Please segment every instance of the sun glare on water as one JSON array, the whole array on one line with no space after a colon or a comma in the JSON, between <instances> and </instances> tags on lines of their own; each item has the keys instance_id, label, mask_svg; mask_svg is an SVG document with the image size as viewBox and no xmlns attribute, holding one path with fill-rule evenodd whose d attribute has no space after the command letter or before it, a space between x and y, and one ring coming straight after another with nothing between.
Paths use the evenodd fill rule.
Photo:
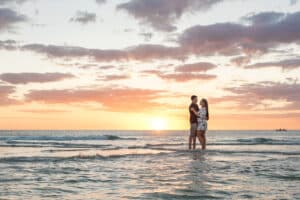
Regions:
<instances>
[{"instance_id":1,"label":"sun glare on water","mask_svg":"<svg viewBox=\"0 0 300 200\"><path fill-rule=\"evenodd\" d=\"M161 130L165 130L167 128L167 124L165 119L159 118L154 118L151 122L151 129L153 130L157 130L157 131Z\"/></svg>"}]
</instances>

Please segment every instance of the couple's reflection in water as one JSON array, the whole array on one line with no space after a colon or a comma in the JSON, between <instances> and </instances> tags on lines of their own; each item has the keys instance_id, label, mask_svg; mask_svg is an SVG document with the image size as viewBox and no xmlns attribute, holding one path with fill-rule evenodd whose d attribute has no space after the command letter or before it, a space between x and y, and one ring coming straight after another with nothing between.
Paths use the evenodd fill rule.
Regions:
<instances>
[{"instance_id":1,"label":"couple's reflection in water","mask_svg":"<svg viewBox=\"0 0 300 200\"><path fill-rule=\"evenodd\" d=\"M189 175L188 173L187 176L187 180L190 180L190 184L188 184L187 189L193 193L193 195L194 195L205 198L210 196L211 187L210 182L210 162L206 151L197 150L192 152L191 153L191 160L188 166Z\"/></svg>"},{"instance_id":2,"label":"couple's reflection in water","mask_svg":"<svg viewBox=\"0 0 300 200\"><path fill-rule=\"evenodd\" d=\"M205 157L207 153L206 152L202 150L203 151L199 150L196 150L191 152L192 154L192 159L195 160L201 161L205 161L206 158Z\"/></svg>"}]
</instances>

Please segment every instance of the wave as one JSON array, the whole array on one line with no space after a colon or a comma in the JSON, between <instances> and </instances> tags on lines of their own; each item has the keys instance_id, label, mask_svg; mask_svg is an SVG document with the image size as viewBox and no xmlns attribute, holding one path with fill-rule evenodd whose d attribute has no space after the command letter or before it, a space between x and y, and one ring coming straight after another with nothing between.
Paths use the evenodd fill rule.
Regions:
<instances>
[{"instance_id":1,"label":"wave","mask_svg":"<svg viewBox=\"0 0 300 200\"><path fill-rule=\"evenodd\" d=\"M90 155L84 155L80 154L73 156L66 157L42 156L20 156L6 157L0 158L0 163L12 163L35 162L58 162L73 161L78 162L78 160L111 160L123 158L128 157L134 158L138 158L147 156L151 156L168 155L172 154L177 157L183 156L187 156L194 153L200 153L208 156L212 154L246 154L250 155L255 154L262 154L266 155L270 154L277 155L300 156L300 152L293 152L271 151L247 151L213 150L207 150L203 151L199 149L191 151L189 150L179 150L164 148L152 148L152 150L156 150L158 152L150 152L121 154L105 155L98 154Z\"/></svg>"},{"instance_id":2,"label":"wave","mask_svg":"<svg viewBox=\"0 0 300 200\"><path fill-rule=\"evenodd\" d=\"M219 146L245 146L262 145L281 145L296 146L300 145L300 142L285 142L279 143L281 142L277 142L275 143L209 143L206 145Z\"/></svg>"},{"instance_id":3,"label":"wave","mask_svg":"<svg viewBox=\"0 0 300 200\"><path fill-rule=\"evenodd\" d=\"M29 157L24 156L20 157L8 157L0 158L0 163L14 163L33 162L60 162L69 161L88 160L109 160L121 158L130 157L142 157L147 156L158 155L167 154L168 152L154 152L150 153L136 153L126 154L106 155L102 155L98 154L92 155L79 155L67 157L59 157L35 156Z\"/></svg>"},{"instance_id":4,"label":"wave","mask_svg":"<svg viewBox=\"0 0 300 200\"><path fill-rule=\"evenodd\" d=\"M156 147L170 147L175 146L173 147L185 145L185 143L160 143L158 144L147 144L142 146L136 145L130 146L126 148L131 149L150 149Z\"/></svg>"},{"instance_id":5,"label":"wave","mask_svg":"<svg viewBox=\"0 0 300 200\"><path fill-rule=\"evenodd\" d=\"M9 140L5 142L7 143L5 144L1 144L0 146L5 147L47 147L66 148L102 148L112 146L111 144L88 144L74 143L56 142L52 142L46 141L48 142L22 141Z\"/></svg>"},{"instance_id":6,"label":"wave","mask_svg":"<svg viewBox=\"0 0 300 200\"><path fill-rule=\"evenodd\" d=\"M252 143L267 144L273 144L277 142L281 142L279 143L286 142L290 142L286 140L279 140L268 138L251 138L249 139L237 139L236 141L240 142L241 143Z\"/></svg>"},{"instance_id":7,"label":"wave","mask_svg":"<svg viewBox=\"0 0 300 200\"><path fill-rule=\"evenodd\" d=\"M300 176L295 174L287 175L281 175L275 174L273 175L264 175L266 176L270 177L268 178L280 179L288 181L298 181L300 180Z\"/></svg>"},{"instance_id":8,"label":"wave","mask_svg":"<svg viewBox=\"0 0 300 200\"><path fill-rule=\"evenodd\" d=\"M162 143L158 144L146 144L145 147L153 147L168 146L181 146L185 144L186 143Z\"/></svg>"},{"instance_id":9,"label":"wave","mask_svg":"<svg viewBox=\"0 0 300 200\"><path fill-rule=\"evenodd\" d=\"M125 138L114 135L98 135L100 136L94 135L90 135L88 136L6 136L0 137L0 140L10 141L13 140L31 140L36 141L34 140L43 141L51 140L54 141L63 141L82 140L136 140L136 138Z\"/></svg>"},{"instance_id":10,"label":"wave","mask_svg":"<svg viewBox=\"0 0 300 200\"><path fill-rule=\"evenodd\" d=\"M209 153L224 154L268 154L287 155L300 155L300 152L298 151L285 152L281 151L247 151L241 150L243 151L235 150L237 151L231 150L209 150L211 149L203 150L199 149L193 150L184 149L180 150L169 148L149 148L153 150L168 151L175 153L206 153L211 154Z\"/></svg>"}]
</instances>

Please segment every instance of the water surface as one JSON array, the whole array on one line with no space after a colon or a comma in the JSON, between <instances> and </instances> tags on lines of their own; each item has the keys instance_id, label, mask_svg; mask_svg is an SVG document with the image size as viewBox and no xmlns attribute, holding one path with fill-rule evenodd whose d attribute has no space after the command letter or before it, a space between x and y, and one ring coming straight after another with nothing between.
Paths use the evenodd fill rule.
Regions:
<instances>
[{"instance_id":1,"label":"water surface","mask_svg":"<svg viewBox=\"0 0 300 200\"><path fill-rule=\"evenodd\" d=\"M198 150L191 152L187 150L187 131L167 131L158 133L147 131L0 131L0 199L143 199L296 199L300 199L300 132L296 131L283 132L261 131L208 131L208 150L204 151Z\"/></svg>"}]
</instances>

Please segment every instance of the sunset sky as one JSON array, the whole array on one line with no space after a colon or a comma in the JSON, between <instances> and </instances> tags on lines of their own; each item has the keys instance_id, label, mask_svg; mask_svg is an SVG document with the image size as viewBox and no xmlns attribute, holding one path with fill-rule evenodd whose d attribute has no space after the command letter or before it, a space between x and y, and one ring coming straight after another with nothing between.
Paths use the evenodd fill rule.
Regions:
<instances>
[{"instance_id":1,"label":"sunset sky","mask_svg":"<svg viewBox=\"0 0 300 200\"><path fill-rule=\"evenodd\" d=\"M207 98L209 102L211 117L208 129L274 129L279 128L300 129L300 1L292 0L75 0L0 0L0 129L152 129L158 124L167 129L188 129L188 108L192 94Z\"/></svg>"}]
</instances>

